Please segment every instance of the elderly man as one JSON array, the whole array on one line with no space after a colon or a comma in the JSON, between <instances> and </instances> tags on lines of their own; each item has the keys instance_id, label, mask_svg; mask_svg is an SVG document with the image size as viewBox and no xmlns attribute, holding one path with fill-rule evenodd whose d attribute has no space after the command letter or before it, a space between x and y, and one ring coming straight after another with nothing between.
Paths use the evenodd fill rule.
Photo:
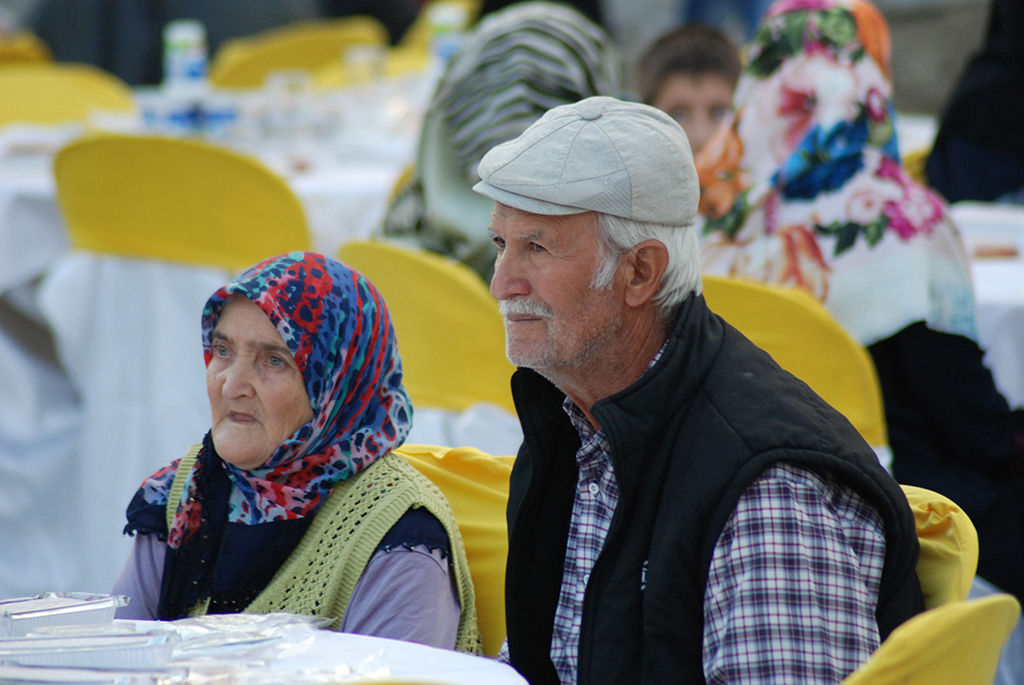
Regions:
<instances>
[{"instance_id":1,"label":"elderly man","mask_svg":"<svg viewBox=\"0 0 1024 685\"><path fill-rule=\"evenodd\" d=\"M918 554L913 518L902 493L849 422L706 307L701 291L694 221L698 196L697 178L685 133L671 118L652 108L605 97L554 108L516 139L493 148L482 160L477 191L496 200L490 230L499 251L491 291L499 299L506 326L508 358L519 367L512 386L525 437L512 477L508 514L510 542L506 581L507 659L533 683L836 683L865 660L892 629L923 608L915 567Z\"/></svg>"}]
</instances>

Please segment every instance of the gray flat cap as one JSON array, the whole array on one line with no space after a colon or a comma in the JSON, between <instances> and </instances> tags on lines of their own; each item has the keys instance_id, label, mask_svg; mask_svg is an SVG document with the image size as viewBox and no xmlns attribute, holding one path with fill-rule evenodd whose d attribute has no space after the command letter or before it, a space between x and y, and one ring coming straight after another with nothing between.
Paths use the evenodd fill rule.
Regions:
<instances>
[{"instance_id":1,"label":"gray flat cap","mask_svg":"<svg viewBox=\"0 0 1024 685\"><path fill-rule=\"evenodd\" d=\"M503 204L528 212L549 215L565 215L594 211L630 219L667 225L688 226L694 223L699 195L698 181L688 140L681 127L671 117L652 107L608 97L594 97L551 109L517 138L490 149L479 165L480 182L472 189Z\"/></svg>"}]
</instances>

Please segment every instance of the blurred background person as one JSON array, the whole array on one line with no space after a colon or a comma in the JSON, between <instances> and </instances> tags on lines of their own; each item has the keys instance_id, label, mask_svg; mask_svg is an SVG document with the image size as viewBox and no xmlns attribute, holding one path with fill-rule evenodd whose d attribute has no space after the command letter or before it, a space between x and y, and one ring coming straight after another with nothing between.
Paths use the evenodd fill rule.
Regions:
<instances>
[{"instance_id":1,"label":"blurred background person","mask_svg":"<svg viewBox=\"0 0 1024 685\"><path fill-rule=\"evenodd\" d=\"M197 614L281 611L331 617L333 629L480 652L473 591L462 541L447 500L434 485L392 450L402 444L412 423L412 405L402 385L402 366L390 317L382 297L367 280L338 261L313 253L297 252L270 258L252 267L211 296L202 313L202 330L212 422L210 431L189 453L148 478L128 506L126 532L135 535L134 547L112 591L132 599L118 614L123 618L171 620Z\"/></svg>"},{"instance_id":2,"label":"blurred background person","mask_svg":"<svg viewBox=\"0 0 1024 685\"><path fill-rule=\"evenodd\" d=\"M878 370L896 480L937 491L959 504L977 526L980 542L979 576L1024 600L1024 424L996 389L976 341L973 291L965 249L940 197L911 179L899 161L889 73L890 42L886 22L873 6L862 0L782 0L770 8L756 37L747 47L747 63L737 89L734 111L697 158L704 217L702 263L703 272L800 288L820 300L837 321L870 352Z\"/></svg>"},{"instance_id":3,"label":"blurred background person","mask_svg":"<svg viewBox=\"0 0 1024 685\"><path fill-rule=\"evenodd\" d=\"M926 166L927 181L950 202L965 200L1013 202L1024 205L1024 3L1019 0L992 0L984 46L969 62L942 115L937 136Z\"/></svg>"},{"instance_id":4,"label":"blurred background person","mask_svg":"<svg viewBox=\"0 0 1024 685\"><path fill-rule=\"evenodd\" d=\"M478 179L477 166L485 153L496 145L516 137L550 108L596 95L619 95L623 85L623 66L612 40L602 28L571 7L548 2L523 2L487 16L474 29L446 67L425 117L417 157L415 178L394 199L385 220L383 233L462 260L489 281L496 252L487 231L494 202L471 191Z\"/></svg>"},{"instance_id":5,"label":"blurred background person","mask_svg":"<svg viewBox=\"0 0 1024 685\"><path fill-rule=\"evenodd\" d=\"M665 112L674 118L686 132L692 150L696 154L732 108L733 95L742 67L738 49L725 34L713 27L697 24L690 24L664 34L645 52L635 71L635 90L641 101Z\"/></svg>"}]
</instances>

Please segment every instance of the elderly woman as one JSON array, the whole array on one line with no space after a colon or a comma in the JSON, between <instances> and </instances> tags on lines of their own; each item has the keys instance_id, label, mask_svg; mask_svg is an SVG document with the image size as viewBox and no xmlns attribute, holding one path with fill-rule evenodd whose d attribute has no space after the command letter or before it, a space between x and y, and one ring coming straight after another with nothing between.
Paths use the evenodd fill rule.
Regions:
<instances>
[{"instance_id":1,"label":"elderly woman","mask_svg":"<svg viewBox=\"0 0 1024 685\"><path fill-rule=\"evenodd\" d=\"M254 266L210 297L202 314L202 331L213 428L186 456L147 478L129 506L126 532L136 535L134 547L113 589L132 598L121 617L170 620L195 614L281 611L334 617L334 629L479 652L473 591L461 538L448 503L438 489L391 450L401 445L411 425L411 405L402 385L402 367L388 310L378 291L365 278L335 260L302 252L276 256Z\"/></svg>"},{"instance_id":2,"label":"elderly woman","mask_svg":"<svg viewBox=\"0 0 1024 685\"><path fill-rule=\"evenodd\" d=\"M732 115L696 159L701 186L701 210L704 215L703 272L801 288L820 300L836 320L872 354L881 384L895 477L901 482L936 490L957 502L977 525L981 546L978 574L1024 600L1024 435L1019 418L996 389L976 341L973 292L965 249L940 197L908 176L899 159L891 94L889 33L882 15L864 0L783 0L771 6L748 50L745 70L739 82Z\"/></svg>"}]
</instances>

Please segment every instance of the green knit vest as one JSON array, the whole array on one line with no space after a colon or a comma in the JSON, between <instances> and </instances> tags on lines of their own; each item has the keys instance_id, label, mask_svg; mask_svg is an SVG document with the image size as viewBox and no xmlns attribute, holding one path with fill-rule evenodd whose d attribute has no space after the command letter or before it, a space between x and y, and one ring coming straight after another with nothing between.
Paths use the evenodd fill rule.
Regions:
<instances>
[{"instance_id":1,"label":"green knit vest","mask_svg":"<svg viewBox=\"0 0 1024 685\"><path fill-rule=\"evenodd\" d=\"M251 613L283 612L332 617L331 628L338 629L355 585L383 537L408 509L425 507L444 525L451 547L450 563L456 581L461 613L455 649L476 654L482 653L482 643L477 624L474 593L463 541L449 504L439 489L399 455L388 453L355 475L337 484L295 549L263 591L244 611ZM178 502L200 445L194 445L181 461L169 495L169 502ZM193 609L192 615L205 614L206 606L202 604ZM174 508L168 506L168 528L173 518Z\"/></svg>"}]
</instances>

